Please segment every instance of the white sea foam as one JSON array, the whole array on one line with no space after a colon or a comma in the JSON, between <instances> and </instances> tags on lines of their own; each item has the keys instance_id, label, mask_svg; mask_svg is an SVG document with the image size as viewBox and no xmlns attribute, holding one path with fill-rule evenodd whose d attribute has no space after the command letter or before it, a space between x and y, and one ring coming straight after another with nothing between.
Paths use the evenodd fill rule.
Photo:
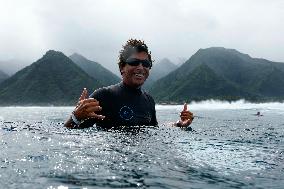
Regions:
<instances>
[{"instance_id":1,"label":"white sea foam","mask_svg":"<svg viewBox=\"0 0 284 189\"><path fill-rule=\"evenodd\" d=\"M284 103L277 102L269 103L253 103L247 102L244 100L240 100L232 102L213 100L205 100L207 101L196 102L192 102L188 105L188 109L193 110L205 110L224 109L259 109L259 110L263 109L267 109L280 110L284 111ZM183 105L157 105L156 108L157 110L170 109L174 109L181 110L183 107Z\"/></svg>"}]
</instances>

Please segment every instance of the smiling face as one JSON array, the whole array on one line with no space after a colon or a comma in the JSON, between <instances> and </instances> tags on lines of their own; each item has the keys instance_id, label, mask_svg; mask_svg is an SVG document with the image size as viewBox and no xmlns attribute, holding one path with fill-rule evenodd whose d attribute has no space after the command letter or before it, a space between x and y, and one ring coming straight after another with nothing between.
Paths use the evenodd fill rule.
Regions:
<instances>
[{"instance_id":1,"label":"smiling face","mask_svg":"<svg viewBox=\"0 0 284 189\"><path fill-rule=\"evenodd\" d=\"M143 85L143 84L148 77L150 68L142 67L144 66L140 63L138 66L134 66L132 65L126 64L122 67L120 69L122 76L123 83L127 85L132 87L137 88ZM148 54L145 52L138 52L131 56L131 58L135 58L141 60L148 60Z\"/></svg>"}]
</instances>

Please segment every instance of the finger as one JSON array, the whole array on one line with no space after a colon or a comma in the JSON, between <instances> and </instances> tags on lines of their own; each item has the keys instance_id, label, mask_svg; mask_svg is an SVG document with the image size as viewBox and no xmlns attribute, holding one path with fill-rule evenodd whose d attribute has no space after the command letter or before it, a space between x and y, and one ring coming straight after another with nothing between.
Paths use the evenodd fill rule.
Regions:
<instances>
[{"instance_id":1,"label":"finger","mask_svg":"<svg viewBox=\"0 0 284 189\"><path fill-rule=\"evenodd\" d=\"M89 114L89 117L91 117L103 120L105 117L106 116L96 114L96 113L93 112Z\"/></svg>"},{"instance_id":2,"label":"finger","mask_svg":"<svg viewBox=\"0 0 284 189\"><path fill-rule=\"evenodd\" d=\"M189 112L182 112L181 111L180 116L184 116L193 117L193 114Z\"/></svg>"},{"instance_id":3,"label":"finger","mask_svg":"<svg viewBox=\"0 0 284 189\"><path fill-rule=\"evenodd\" d=\"M86 110L86 112L97 112L102 110L102 107L100 106L90 106L92 107L88 107Z\"/></svg>"},{"instance_id":4,"label":"finger","mask_svg":"<svg viewBox=\"0 0 284 189\"><path fill-rule=\"evenodd\" d=\"M189 119L193 120L193 117L191 116L181 116L181 120L184 121Z\"/></svg>"},{"instance_id":5,"label":"finger","mask_svg":"<svg viewBox=\"0 0 284 189\"><path fill-rule=\"evenodd\" d=\"M97 101L87 101L85 100L83 104L83 108L87 108L97 106L99 106L99 102Z\"/></svg>"},{"instance_id":6,"label":"finger","mask_svg":"<svg viewBox=\"0 0 284 189\"><path fill-rule=\"evenodd\" d=\"M186 114L193 115L193 113L189 111L183 111L179 113L182 114Z\"/></svg>"},{"instance_id":7,"label":"finger","mask_svg":"<svg viewBox=\"0 0 284 189\"><path fill-rule=\"evenodd\" d=\"M186 117L181 117L181 121L185 121L193 119L189 117L184 116Z\"/></svg>"},{"instance_id":8,"label":"finger","mask_svg":"<svg viewBox=\"0 0 284 189\"><path fill-rule=\"evenodd\" d=\"M184 106L183 111L187 111L187 103L184 103Z\"/></svg>"},{"instance_id":9,"label":"finger","mask_svg":"<svg viewBox=\"0 0 284 189\"><path fill-rule=\"evenodd\" d=\"M88 98L88 92L86 88L84 88L83 93L83 98L86 99Z\"/></svg>"},{"instance_id":10,"label":"finger","mask_svg":"<svg viewBox=\"0 0 284 189\"><path fill-rule=\"evenodd\" d=\"M82 100L77 103L76 109L83 111L82 110L86 111L84 110L87 110L85 109L91 106L99 106L99 101L95 100L97 99L90 98L88 99Z\"/></svg>"},{"instance_id":11,"label":"finger","mask_svg":"<svg viewBox=\"0 0 284 189\"><path fill-rule=\"evenodd\" d=\"M182 115L179 117L184 118L191 118L193 116L189 115Z\"/></svg>"},{"instance_id":12,"label":"finger","mask_svg":"<svg viewBox=\"0 0 284 189\"><path fill-rule=\"evenodd\" d=\"M86 88L84 88L80 97L79 96L79 101L86 99L88 97L88 93Z\"/></svg>"},{"instance_id":13,"label":"finger","mask_svg":"<svg viewBox=\"0 0 284 189\"><path fill-rule=\"evenodd\" d=\"M184 123L185 126L189 126L192 122L192 120L190 118L188 121L187 119Z\"/></svg>"},{"instance_id":14,"label":"finger","mask_svg":"<svg viewBox=\"0 0 284 189\"><path fill-rule=\"evenodd\" d=\"M180 117L186 117L190 118L194 117L193 114L183 113L185 114L181 114Z\"/></svg>"},{"instance_id":15,"label":"finger","mask_svg":"<svg viewBox=\"0 0 284 189\"><path fill-rule=\"evenodd\" d=\"M100 102L93 98L88 98L83 100L82 99L82 104L86 105L87 104L93 102Z\"/></svg>"},{"instance_id":16,"label":"finger","mask_svg":"<svg viewBox=\"0 0 284 189\"><path fill-rule=\"evenodd\" d=\"M81 106L80 109L86 112L94 112L93 109L95 110L99 110L101 108L97 108L95 107L99 107L99 103L97 102L91 102L87 103L83 103L85 104Z\"/></svg>"}]
</instances>

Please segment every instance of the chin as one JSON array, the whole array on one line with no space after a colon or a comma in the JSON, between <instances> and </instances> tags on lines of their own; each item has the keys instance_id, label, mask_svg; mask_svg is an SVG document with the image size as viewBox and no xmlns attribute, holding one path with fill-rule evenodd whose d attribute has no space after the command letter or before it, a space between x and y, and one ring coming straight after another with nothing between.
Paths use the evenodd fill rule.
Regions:
<instances>
[{"instance_id":1,"label":"chin","mask_svg":"<svg viewBox=\"0 0 284 189\"><path fill-rule=\"evenodd\" d=\"M135 83L140 83L138 84L143 85L145 81L146 80L140 80Z\"/></svg>"},{"instance_id":2,"label":"chin","mask_svg":"<svg viewBox=\"0 0 284 189\"><path fill-rule=\"evenodd\" d=\"M140 87L144 84L144 80L143 82L136 82L132 84L136 87Z\"/></svg>"},{"instance_id":3,"label":"chin","mask_svg":"<svg viewBox=\"0 0 284 189\"><path fill-rule=\"evenodd\" d=\"M137 88L142 86L144 83L138 83L140 84L135 84L135 88L136 86Z\"/></svg>"}]
</instances>

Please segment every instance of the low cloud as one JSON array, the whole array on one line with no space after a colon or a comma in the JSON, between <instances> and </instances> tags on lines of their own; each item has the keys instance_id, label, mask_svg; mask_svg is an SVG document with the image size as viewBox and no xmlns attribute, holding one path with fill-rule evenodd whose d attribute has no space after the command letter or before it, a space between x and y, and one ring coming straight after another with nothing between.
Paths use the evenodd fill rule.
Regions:
<instances>
[{"instance_id":1,"label":"low cloud","mask_svg":"<svg viewBox=\"0 0 284 189\"><path fill-rule=\"evenodd\" d=\"M234 48L255 57L261 57L275 61L284 62L284 40L283 36L284 30L283 22L284 18L284 2L280 0L252 0L248 1L242 0L229 1L221 0L212 1L208 0L201 1L195 0L182 0L175 2L167 0L146 1L120 0L97 1L89 0L82 1L76 0L51 1L35 0L29 0L24 2L19 0L10 1L0 0L0 60L18 59L31 63L41 57L47 50L52 49L61 51L68 55L77 52L92 60L99 62L112 71L118 73L116 65L119 50L126 40L132 37L144 39L149 46L156 60L166 57L177 63L182 58L188 58L200 48L205 48L213 46L222 46L228 48Z\"/></svg>"}]
</instances>

